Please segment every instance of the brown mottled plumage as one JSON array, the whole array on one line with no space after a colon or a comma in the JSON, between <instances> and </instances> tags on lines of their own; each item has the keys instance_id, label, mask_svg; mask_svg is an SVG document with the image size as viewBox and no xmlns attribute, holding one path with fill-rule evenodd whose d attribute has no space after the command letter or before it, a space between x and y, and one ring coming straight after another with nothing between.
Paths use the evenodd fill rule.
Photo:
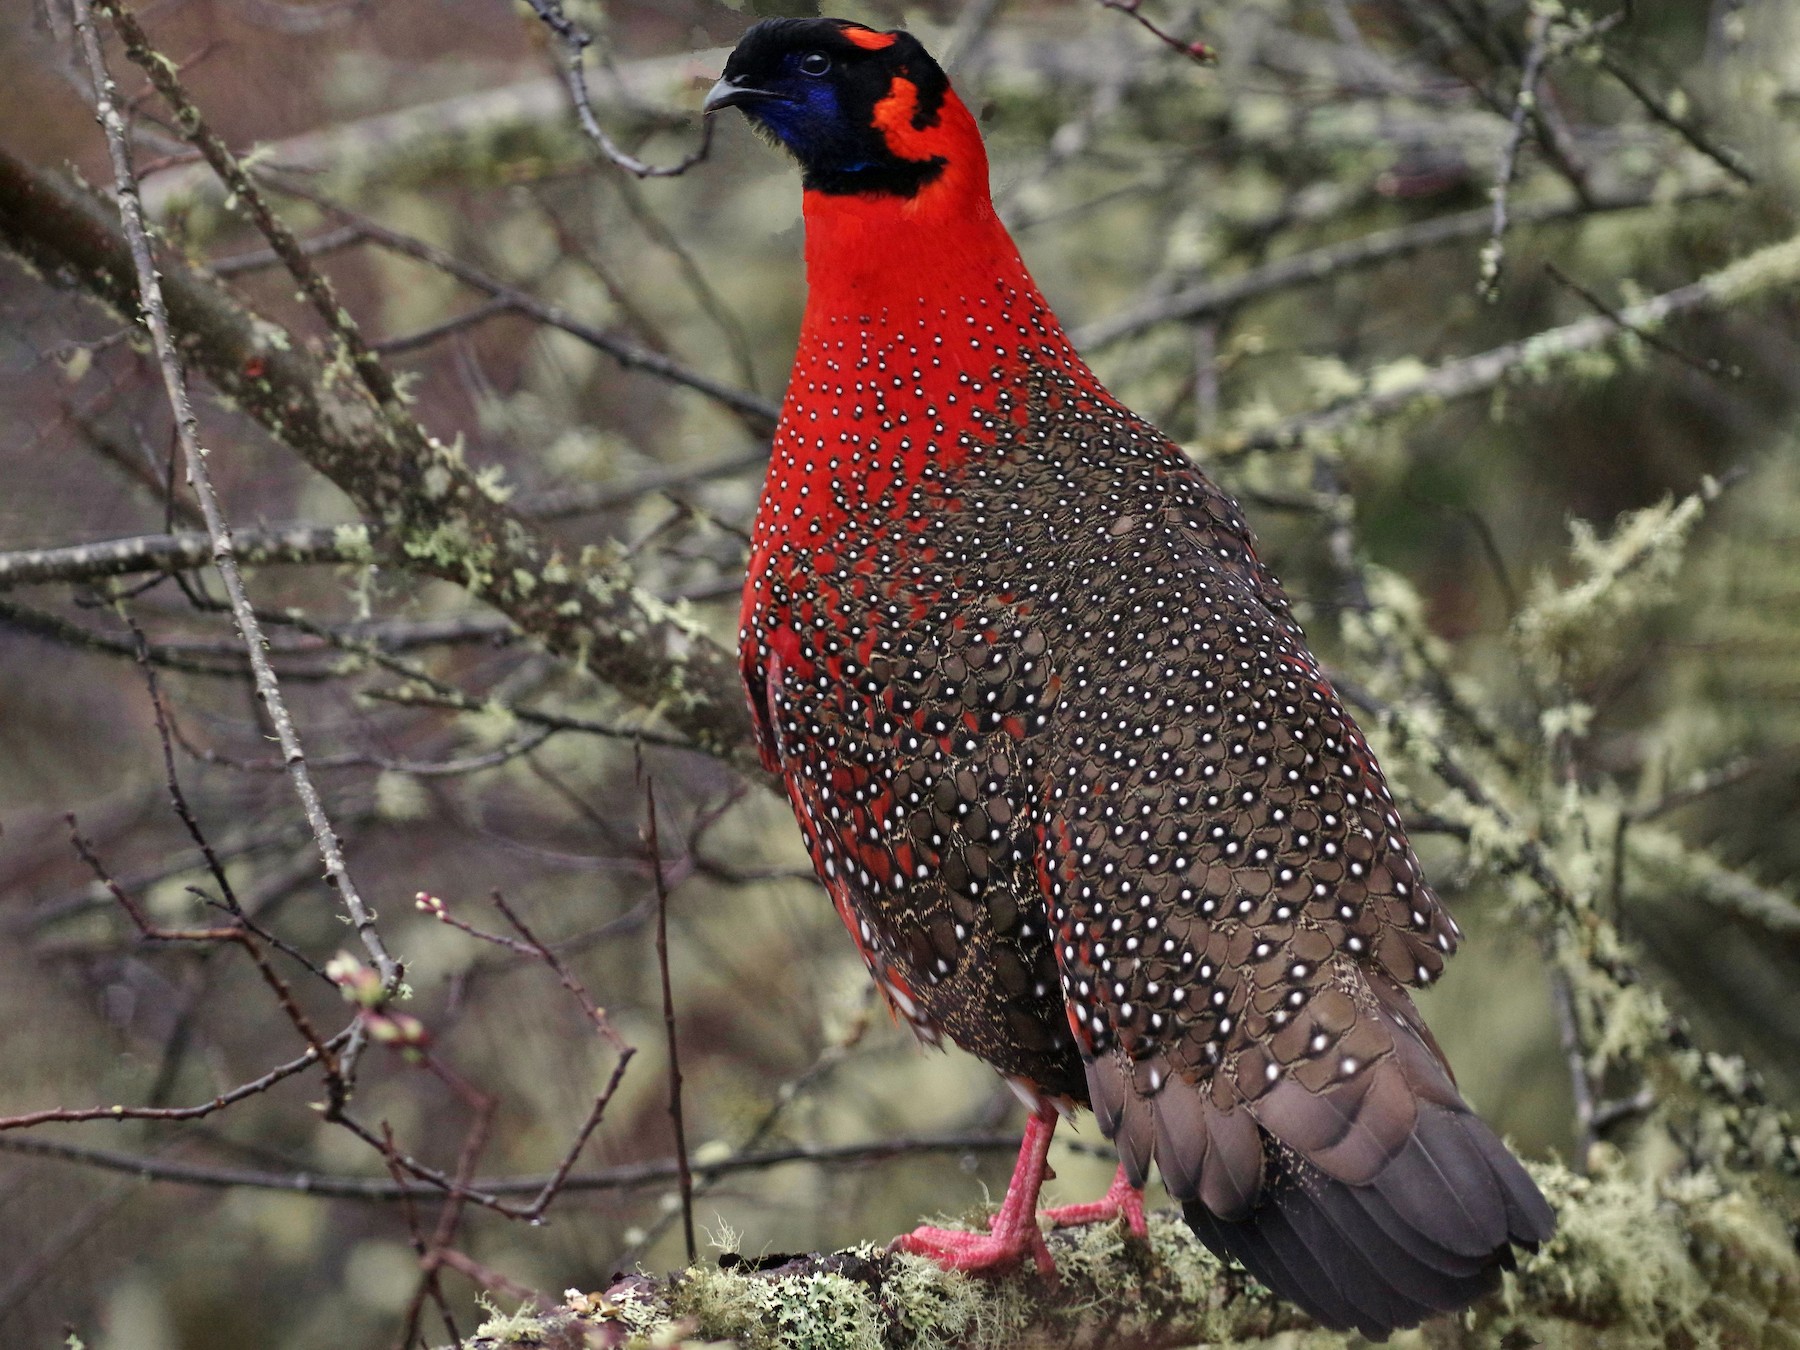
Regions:
<instances>
[{"instance_id":1,"label":"brown mottled plumage","mask_svg":"<svg viewBox=\"0 0 1800 1350\"><path fill-rule=\"evenodd\" d=\"M1135 1187L1155 1164L1198 1235L1328 1325L1384 1334L1491 1289L1514 1244L1542 1242L1554 1220L1522 1168L1464 1103L1404 988L1434 980L1459 933L1421 876L1378 766L1310 652L1238 509L1166 438L1114 401L1072 349L990 207L979 133L936 66L912 38L825 20L764 22L745 36L708 106L740 105L803 163L811 294L758 521L743 612L741 658L766 764L783 777L819 874L887 997L928 1041L945 1036L994 1065L1034 1102L1091 1103ZM967 1268L1043 1252L1031 1214L1050 1125L1034 1122L1009 1201L990 1238L922 1230L907 1242Z\"/></svg>"}]
</instances>

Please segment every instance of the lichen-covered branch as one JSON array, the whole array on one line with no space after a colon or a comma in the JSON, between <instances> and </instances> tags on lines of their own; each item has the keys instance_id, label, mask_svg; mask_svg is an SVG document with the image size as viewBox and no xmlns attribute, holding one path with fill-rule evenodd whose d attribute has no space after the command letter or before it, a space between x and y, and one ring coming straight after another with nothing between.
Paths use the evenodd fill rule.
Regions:
<instances>
[{"instance_id":1,"label":"lichen-covered branch","mask_svg":"<svg viewBox=\"0 0 1800 1350\"><path fill-rule=\"evenodd\" d=\"M572 1291L555 1311L495 1317L476 1334L472 1347L681 1346L724 1343L756 1350L803 1346L810 1350L940 1349L1009 1350L1092 1347L1126 1350L1250 1342L1282 1332L1290 1350L1315 1350L1361 1343L1357 1338L1317 1330L1240 1273L1218 1264L1171 1211L1151 1215L1149 1245L1131 1241L1113 1224L1051 1234L1061 1278L1053 1286L1024 1271L997 1280L947 1272L927 1260L867 1246L816 1256L721 1259L663 1279L632 1275L599 1292ZM1502 1290L1460 1319L1441 1319L1419 1334L1433 1347L1493 1350L1522 1345L1640 1350L1685 1345L1800 1346L1800 1260L1777 1218L1702 1173L1662 1187L1618 1171L1603 1177L1581 1177L1557 1166L1539 1166L1533 1172L1559 1212L1559 1234L1543 1250L1524 1256Z\"/></svg>"},{"instance_id":2,"label":"lichen-covered branch","mask_svg":"<svg viewBox=\"0 0 1800 1350\"><path fill-rule=\"evenodd\" d=\"M0 553L0 588L49 582L82 582L149 571L187 570L211 564L213 543L205 533L194 531L131 537L51 548ZM277 563L363 563L375 558L366 528L352 525L339 527L301 526L282 528L246 528L233 531L238 560L250 566Z\"/></svg>"},{"instance_id":3,"label":"lichen-covered branch","mask_svg":"<svg viewBox=\"0 0 1800 1350\"><path fill-rule=\"evenodd\" d=\"M1651 332L1676 316L1708 309L1726 308L1765 293L1800 286L1800 235L1764 247L1693 282L1619 310L1616 315L1594 315L1431 368L1409 364L1373 375L1363 391L1342 401L1222 438L1208 453L1222 456L1297 447L1419 408L1427 408L1490 391L1511 380L1542 379L1614 341L1632 342L1639 331Z\"/></svg>"},{"instance_id":4,"label":"lichen-covered branch","mask_svg":"<svg viewBox=\"0 0 1800 1350\"><path fill-rule=\"evenodd\" d=\"M1070 335L1084 352L1102 348L1168 322L1193 322L1223 314L1270 295L1305 286L1322 284L1449 244L1478 238L1492 229L1493 212L1491 208L1435 216L1277 258L1237 275L1208 279L1077 328ZM1573 196L1512 207L1510 217L1512 225L1547 225L1578 220L1599 214L1637 210L1668 204L1653 188L1585 202ZM1714 200L1722 194L1718 186L1704 186L1682 195L1681 201Z\"/></svg>"}]
</instances>

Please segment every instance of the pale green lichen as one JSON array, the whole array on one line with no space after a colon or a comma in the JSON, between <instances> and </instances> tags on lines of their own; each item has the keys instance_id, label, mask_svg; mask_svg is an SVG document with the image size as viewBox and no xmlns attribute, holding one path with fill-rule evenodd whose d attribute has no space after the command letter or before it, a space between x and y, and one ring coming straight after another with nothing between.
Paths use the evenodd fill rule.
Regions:
<instances>
[{"instance_id":1,"label":"pale green lichen","mask_svg":"<svg viewBox=\"0 0 1800 1350\"><path fill-rule=\"evenodd\" d=\"M404 823L429 817L435 805L417 778L409 774L392 770L384 770L377 776L375 790L376 811L381 820L391 823Z\"/></svg>"},{"instance_id":2,"label":"pale green lichen","mask_svg":"<svg viewBox=\"0 0 1800 1350\"><path fill-rule=\"evenodd\" d=\"M512 1314L503 1313L487 1295L477 1295L477 1301L487 1316L476 1334L487 1344L495 1346L516 1345L531 1346L541 1342L545 1331L545 1319L525 1304Z\"/></svg>"},{"instance_id":3,"label":"pale green lichen","mask_svg":"<svg viewBox=\"0 0 1800 1350\"><path fill-rule=\"evenodd\" d=\"M1519 651L1547 681L1565 682L1616 656L1618 625L1654 606L1668 601L1690 532L1705 510L1710 488L1677 502L1670 500L1622 516L1611 533L1603 536L1588 521L1571 521L1570 560L1577 574L1567 585L1541 575L1528 602L1514 622L1513 632Z\"/></svg>"},{"instance_id":4,"label":"pale green lichen","mask_svg":"<svg viewBox=\"0 0 1800 1350\"><path fill-rule=\"evenodd\" d=\"M333 531L333 546L340 556L340 560L347 563L368 563L376 561L371 534L365 523L340 524Z\"/></svg>"}]
</instances>

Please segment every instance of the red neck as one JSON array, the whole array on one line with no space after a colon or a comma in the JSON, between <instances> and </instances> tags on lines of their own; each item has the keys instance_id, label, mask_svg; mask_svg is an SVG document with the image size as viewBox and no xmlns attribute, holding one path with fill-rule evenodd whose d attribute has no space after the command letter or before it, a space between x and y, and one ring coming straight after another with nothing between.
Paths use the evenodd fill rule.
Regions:
<instances>
[{"instance_id":1,"label":"red neck","mask_svg":"<svg viewBox=\"0 0 1800 1350\"><path fill-rule=\"evenodd\" d=\"M997 415L1020 421L1034 389L1053 373L1088 397L1105 398L1068 343L992 207L980 134L964 105L950 92L934 125L920 132L898 117L886 131L909 159L943 158L944 172L912 197L805 193L807 304L756 530L751 573L756 577L790 543L807 549L835 535L844 520L895 523L930 470L943 482L952 480L974 446L994 440Z\"/></svg>"},{"instance_id":2,"label":"red neck","mask_svg":"<svg viewBox=\"0 0 1800 1350\"><path fill-rule=\"evenodd\" d=\"M925 132L909 132L915 158L941 156L946 164L939 177L910 198L885 195L843 196L810 191L804 194L809 325L822 318L878 313L881 307L926 298L989 295L997 279L1027 287L1031 283L1012 241L993 210L988 185L988 164L976 123L953 91L946 94L937 124Z\"/></svg>"},{"instance_id":3,"label":"red neck","mask_svg":"<svg viewBox=\"0 0 1800 1350\"><path fill-rule=\"evenodd\" d=\"M843 494L845 479L878 464L872 482L849 489L854 498L889 486L891 471L914 482L928 457L945 468L958 459L957 436L997 403L1001 385L1018 386L1053 349L1057 363L1086 375L991 205L987 161L975 121L953 92L948 92L936 123L921 132L899 117L887 129L889 142L911 159L942 158L943 173L913 196L804 194L808 296L770 487L779 495L801 479L836 478ZM875 411L877 391L882 409L856 429L881 444L883 452L849 468L837 437L817 434L847 416Z\"/></svg>"}]
</instances>

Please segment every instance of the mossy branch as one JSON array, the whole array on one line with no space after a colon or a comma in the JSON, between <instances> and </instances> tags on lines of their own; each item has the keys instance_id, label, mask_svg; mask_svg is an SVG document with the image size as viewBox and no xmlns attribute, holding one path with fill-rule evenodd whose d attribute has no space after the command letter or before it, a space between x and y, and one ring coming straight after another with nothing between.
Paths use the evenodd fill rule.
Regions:
<instances>
[{"instance_id":1,"label":"mossy branch","mask_svg":"<svg viewBox=\"0 0 1800 1350\"><path fill-rule=\"evenodd\" d=\"M1062 1275L1054 1286L1024 1272L996 1280L946 1272L927 1260L864 1246L828 1254L746 1261L732 1255L662 1279L626 1276L601 1293L574 1292L554 1311L493 1318L470 1343L474 1347L684 1346L722 1343L754 1350L795 1347L817 1350L1096 1347L1130 1350L1245 1342L1287 1332L1283 1346L1309 1350L1359 1343L1356 1338L1310 1328L1303 1317L1206 1251L1171 1211L1152 1215L1149 1245L1129 1240L1115 1224L1058 1232L1049 1237ZM1626 1348L1713 1345L1800 1347L1800 1258L1777 1219L1703 1173L1663 1187L1623 1174L1584 1178L1555 1165L1532 1169L1559 1212L1559 1234L1544 1250L1525 1256L1500 1293L1459 1318L1446 1318L1402 1339L1439 1347L1569 1346Z\"/></svg>"}]
</instances>

